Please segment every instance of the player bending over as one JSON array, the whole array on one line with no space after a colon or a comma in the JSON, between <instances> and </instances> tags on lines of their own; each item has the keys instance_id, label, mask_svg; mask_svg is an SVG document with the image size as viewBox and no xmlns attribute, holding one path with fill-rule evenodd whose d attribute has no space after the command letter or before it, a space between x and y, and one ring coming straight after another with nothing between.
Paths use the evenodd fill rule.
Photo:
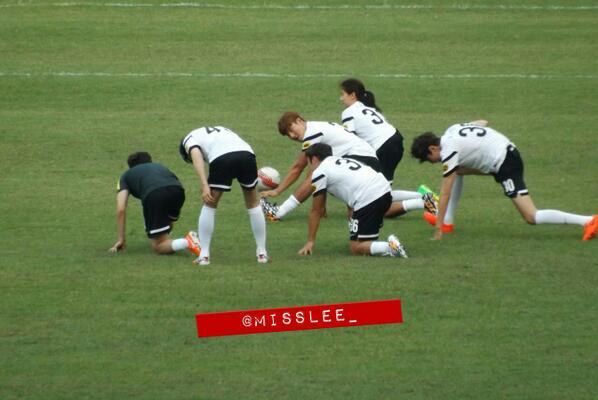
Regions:
<instances>
[{"instance_id":1,"label":"player bending over","mask_svg":"<svg viewBox=\"0 0 598 400\"><path fill-rule=\"evenodd\" d=\"M310 146L306 151L306 156L313 169L311 188L313 192L313 202L308 221L308 229L307 242L299 251L299 255L311 255L314 249L317 231L326 206L327 192L342 200L353 209L352 217L349 222L350 236L350 250L353 255L384 255L407 258L407 254L404 248L395 235L389 235L387 242L377 241L385 214L394 207L399 207L398 203L392 203L390 185L383 175L365 164L352 158L333 156L331 147L325 144L320 143Z\"/></svg>"},{"instance_id":2,"label":"player bending over","mask_svg":"<svg viewBox=\"0 0 598 400\"><path fill-rule=\"evenodd\" d=\"M428 220L436 226L434 237L439 240L444 232L451 232L457 204L461 194L463 182L463 175L474 174L486 174L493 175L495 180L502 185L505 195L510 198L522 217L530 224L577 224L584 227L583 241L595 237L598 229L598 215L590 216L577 215L555 210L537 210L529 194L523 179L523 161L516 147L506 136L487 126L487 121L481 120L468 123L456 124L448 128L441 138L430 132L424 133L414 139L411 149L412 156L418 158L420 162L443 163L443 178L437 216Z\"/></svg>"},{"instance_id":3,"label":"player bending over","mask_svg":"<svg viewBox=\"0 0 598 400\"><path fill-rule=\"evenodd\" d=\"M210 246L215 223L216 208L223 192L231 191L232 179L237 179L243 190L244 198L256 244L256 254L258 263L267 263L269 259L266 250L266 225L255 188L257 184L257 172L256 159L251 146L229 129L221 126L197 128L185 136L180 143L179 150L181 155L185 161L192 164L200 180L203 203L198 222L199 240L201 244L201 256L194 262L200 265L210 265ZM206 176L204 160L209 163L209 176Z\"/></svg>"},{"instance_id":4,"label":"player bending over","mask_svg":"<svg viewBox=\"0 0 598 400\"><path fill-rule=\"evenodd\" d=\"M355 160L367 165L379 173L383 170L374 150L368 143L349 132L341 126L335 123L312 121L305 121L297 112L285 112L277 123L280 134L294 141L302 142L302 151L289 171L277 188L273 190L262 192L262 197L278 196L298 179L308 163L305 151L311 146L318 143L324 143L331 147L333 155ZM282 219L310 196L311 192L311 172L309 172L305 180L289 198L279 206L272 205L264 198L261 205L269 219ZM429 197L425 199L420 198L407 201L396 208L395 214L387 217L396 216L412 210L428 208L433 211L435 206Z\"/></svg>"},{"instance_id":5,"label":"player bending over","mask_svg":"<svg viewBox=\"0 0 598 400\"><path fill-rule=\"evenodd\" d=\"M161 164L153 163L150 153L144 152L138 152L130 155L127 161L129 168L121 177L117 185L116 207L117 211L118 241L108 250L114 253L125 249L126 245L125 232L127 203L129 194L141 200L143 211L146 232L153 250L158 254L168 254L187 249L199 257L200 252L196 232L189 232L186 237L172 240L169 235L174 222L178 220L185 198L184 190L178 178L169 170Z\"/></svg>"},{"instance_id":6,"label":"player bending over","mask_svg":"<svg viewBox=\"0 0 598 400\"><path fill-rule=\"evenodd\" d=\"M363 83L357 79L351 78L343 81L340 85L341 91L340 100L346 107L341 116L342 122L345 129L366 141L375 150L382 169L381 171L392 186L396 168L404 154L403 137L399 131L386 120L376 103L374 93L366 89ZM393 201L398 201L414 199L421 199L422 195L418 191L392 190Z\"/></svg>"}]
</instances>

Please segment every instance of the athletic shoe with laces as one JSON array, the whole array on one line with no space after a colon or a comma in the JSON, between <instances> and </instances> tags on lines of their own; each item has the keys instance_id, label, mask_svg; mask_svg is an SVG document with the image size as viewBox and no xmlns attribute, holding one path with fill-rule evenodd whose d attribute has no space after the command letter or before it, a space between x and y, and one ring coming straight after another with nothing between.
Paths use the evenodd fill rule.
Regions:
<instances>
[{"instance_id":1,"label":"athletic shoe with laces","mask_svg":"<svg viewBox=\"0 0 598 400\"><path fill-rule=\"evenodd\" d=\"M188 245L188 250L199 258L201 251L197 234L195 231L189 231L189 232L185 237L186 240Z\"/></svg>"},{"instance_id":2,"label":"athletic shoe with laces","mask_svg":"<svg viewBox=\"0 0 598 400\"><path fill-rule=\"evenodd\" d=\"M257 262L261 264L265 264L271 261L270 260L269 256L265 253L262 253L262 254L257 255Z\"/></svg>"},{"instance_id":3,"label":"athletic shoe with laces","mask_svg":"<svg viewBox=\"0 0 598 400\"><path fill-rule=\"evenodd\" d=\"M195 260L193 262L194 264L202 266L206 266L210 264L210 258L207 256L202 256L204 257L199 257Z\"/></svg>"},{"instance_id":4,"label":"athletic shoe with laces","mask_svg":"<svg viewBox=\"0 0 598 400\"><path fill-rule=\"evenodd\" d=\"M278 212L278 206L275 202L274 204L270 203L267 199L261 197L260 201L260 205L265 216L269 221L276 221L280 220L276 216Z\"/></svg>"},{"instance_id":5,"label":"athletic shoe with laces","mask_svg":"<svg viewBox=\"0 0 598 400\"><path fill-rule=\"evenodd\" d=\"M436 215L438 210L437 206L437 202L435 201L432 193L428 192L422 195L422 199L424 203L425 210L430 213L434 215Z\"/></svg>"},{"instance_id":6,"label":"athletic shoe with laces","mask_svg":"<svg viewBox=\"0 0 598 400\"><path fill-rule=\"evenodd\" d=\"M433 214L428 212L424 212L423 217L430 225L435 226L436 224L436 215ZM444 222L441 229L443 233L452 233L454 230L454 224L444 224Z\"/></svg>"},{"instance_id":7,"label":"athletic shoe with laces","mask_svg":"<svg viewBox=\"0 0 598 400\"><path fill-rule=\"evenodd\" d=\"M390 235L387 240L388 240L388 244L390 249L390 255L391 257L395 257L408 258L408 256L406 250L399 240L395 235Z\"/></svg>"},{"instance_id":8,"label":"athletic shoe with laces","mask_svg":"<svg viewBox=\"0 0 598 400\"><path fill-rule=\"evenodd\" d=\"M437 194L427 186L423 184L421 185L420 185L417 191L421 194L423 195L427 193L428 193L432 196L433 200L437 203L439 202L439 198L438 194Z\"/></svg>"},{"instance_id":9,"label":"athletic shoe with laces","mask_svg":"<svg viewBox=\"0 0 598 400\"><path fill-rule=\"evenodd\" d=\"M598 232L598 215L594 215L590 221L584 225L584 233L582 239L582 240L587 241L591 240L592 238L596 237L596 236Z\"/></svg>"}]
</instances>

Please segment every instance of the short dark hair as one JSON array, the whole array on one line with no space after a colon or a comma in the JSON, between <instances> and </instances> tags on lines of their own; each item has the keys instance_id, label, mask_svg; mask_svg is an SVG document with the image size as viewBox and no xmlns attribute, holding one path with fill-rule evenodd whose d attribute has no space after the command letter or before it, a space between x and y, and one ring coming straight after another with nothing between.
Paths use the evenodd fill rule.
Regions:
<instances>
[{"instance_id":1,"label":"short dark hair","mask_svg":"<svg viewBox=\"0 0 598 400\"><path fill-rule=\"evenodd\" d=\"M305 153L308 158L315 157L322 161L326 158L332 155L332 149L329 145L322 143L316 143L309 147L305 152Z\"/></svg>"},{"instance_id":2,"label":"short dark hair","mask_svg":"<svg viewBox=\"0 0 598 400\"><path fill-rule=\"evenodd\" d=\"M130 154L127 160L127 163L130 169L137 165L147 163L151 163L152 159L151 155L147 152L136 152L131 154Z\"/></svg>"},{"instance_id":3,"label":"short dark hair","mask_svg":"<svg viewBox=\"0 0 598 400\"><path fill-rule=\"evenodd\" d=\"M412 143L411 149L411 153L412 157L419 159L420 163L428 161L429 147L433 145L438 147L440 144L440 138L432 132L426 132L421 134L414 139Z\"/></svg>"},{"instance_id":4,"label":"short dark hair","mask_svg":"<svg viewBox=\"0 0 598 400\"><path fill-rule=\"evenodd\" d=\"M288 135L288 131L290 127L290 125L298 119L305 121L301 116L301 115L296 112L292 111L286 111L280 118L278 122L278 130L281 135L286 136Z\"/></svg>"}]
</instances>

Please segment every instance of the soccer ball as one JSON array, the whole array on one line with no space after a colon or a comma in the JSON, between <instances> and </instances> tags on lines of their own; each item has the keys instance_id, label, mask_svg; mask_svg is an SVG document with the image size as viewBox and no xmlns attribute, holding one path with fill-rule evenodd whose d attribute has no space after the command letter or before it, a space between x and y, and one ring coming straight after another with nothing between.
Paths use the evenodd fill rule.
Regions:
<instances>
[{"instance_id":1,"label":"soccer ball","mask_svg":"<svg viewBox=\"0 0 598 400\"><path fill-rule=\"evenodd\" d=\"M258 176L257 191L263 191L275 189L279 185L280 181L280 176L279 172L275 169L271 167L263 167L258 170Z\"/></svg>"}]
</instances>

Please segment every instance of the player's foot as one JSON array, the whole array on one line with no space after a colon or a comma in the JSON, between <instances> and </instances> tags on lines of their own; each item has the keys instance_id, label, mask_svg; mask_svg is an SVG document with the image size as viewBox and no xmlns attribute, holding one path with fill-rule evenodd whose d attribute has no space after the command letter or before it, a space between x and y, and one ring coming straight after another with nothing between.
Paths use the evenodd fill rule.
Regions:
<instances>
[{"instance_id":1,"label":"player's foot","mask_svg":"<svg viewBox=\"0 0 598 400\"><path fill-rule=\"evenodd\" d=\"M426 193L422 195L422 199L424 203L425 210L429 213L435 215L437 214L437 203L434 199L433 194L429 192Z\"/></svg>"},{"instance_id":2,"label":"player's foot","mask_svg":"<svg viewBox=\"0 0 598 400\"><path fill-rule=\"evenodd\" d=\"M433 200L437 203L439 202L439 196L432 190L427 186L423 184L421 185L420 185L417 191L421 194L424 195L427 193L428 193L432 196Z\"/></svg>"},{"instance_id":3,"label":"player's foot","mask_svg":"<svg viewBox=\"0 0 598 400\"><path fill-rule=\"evenodd\" d=\"M276 221L280 220L277 217L278 207L276 203L273 204L269 202L266 198L261 198L260 201L260 205L266 218L270 221Z\"/></svg>"},{"instance_id":4,"label":"player's foot","mask_svg":"<svg viewBox=\"0 0 598 400\"><path fill-rule=\"evenodd\" d=\"M257 262L261 264L265 264L269 262L270 260L269 256L267 254L263 253L258 255L257 256Z\"/></svg>"},{"instance_id":5,"label":"player's foot","mask_svg":"<svg viewBox=\"0 0 598 400\"><path fill-rule=\"evenodd\" d=\"M395 257L408 258L408 256L406 251L404 247L400 242L398 238L394 235L390 235L388 238L388 243L390 250L390 255L391 257Z\"/></svg>"},{"instance_id":6,"label":"player's foot","mask_svg":"<svg viewBox=\"0 0 598 400\"><path fill-rule=\"evenodd\" d=\"M187 239L188 250L199 258L201 251L199 244L199 240L196 232L194 231L190 231L185 237L186 241Z\"/></svg>"},{"instance_id":7,"label":"player's foot","mask_svg":"<svg viewBox=\"0 0 598 400\"><path fill-rule=\"evenodd\" d=\"M436 215L433 214L428 212L424 212L423 217L430 225L435 226L436 224ZM443 224L442 227L442 232L445 233L452 233L454 230L454 224Z\"/></svg>"},{"instance_id":8,"label":"player's foot","mask_svg":"<svg viewBox=\"0 0 598 400\"><path fill-rule=\"evenodd\" d=\"M205 256L203 257L199 257L195 260L193 262L194 264L202 266L206 266L210 264L210 260L209 256Z\"/></svg>"},{"instance_id":9,"label":"player's foot","mask_svg":"<svg viewBox=\"0 0 598 400\"><path fill-rule=\"evenodd\" d=\"M584 229L583 240L586 241L590 240L596 236L598 232L598 215L594 215L592 219L587 223L584 225Z\"/></svg>"}]
</instances>

